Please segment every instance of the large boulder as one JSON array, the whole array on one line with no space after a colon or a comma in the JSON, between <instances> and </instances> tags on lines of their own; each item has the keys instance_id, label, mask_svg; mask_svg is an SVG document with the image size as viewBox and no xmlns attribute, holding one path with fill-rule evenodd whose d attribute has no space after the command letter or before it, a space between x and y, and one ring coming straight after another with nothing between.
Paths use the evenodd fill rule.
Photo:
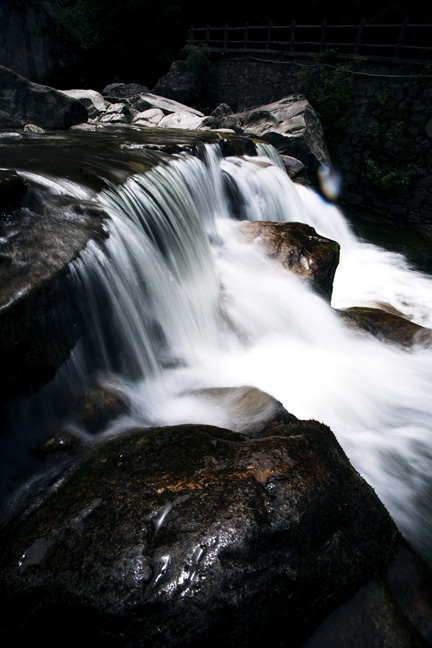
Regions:
<instances>
[{"instance_id":1,"label":"large boulder","mask_svg":"<svg viewBox=\"0 0 432 648\"><path fill-rule=\"evenodd\" d=\"M0 66L0 129L10 129L23 128L28 122L43 128L52 129L66 129L81 122L86 122L88 118L87 110L80 101L50 87L34 83L7 68Z\"/></svg>"},{"instance_id":2,"label":"large boulder","mask_svg":"<svg viewBox=\"0 0 432 648\"><path fill-rule=\"evenodd\" d=\"M304 281L308 282L315 291L330 302L332 293L334 276L339 262L340 247L337 242L319 235L314 228L306 224L293 222L284 223L260 221L250 222L244 221L239 224L239 229L243 237L261 247L266 254L284 267L293 272Z\"/></svg>"},{"instance_id":3,"label":"large boulder","mask_svg":"<svg viewBox=\"0 0 432 648\"><path fill-rule=\"evenodd\" d=\"M213 116L203 121L203 126L207 125L213 128L226 128L233 129L236 133L254 136L270 143L281 153L297 158L307 166L310 174L316 184L316 172L323 165L329 165L330 161L321 124L315 112L305 97L301 95L290 95L276 102L252 109L218 118Z\"/></svg>"},{"instance_id":4,"label":"large boulder","mask_svg":"<svg viewBox=\"0 0 432 648\"><path fill-rule=\"evenodd\" d=\"M3 530L0 599L4 616L1 632L3 645L14 645L43 635L45 646L108 645L112 648L176 646L303 646L308 636L331 613L369 583L380 582L390 597L387 571L401 551L410 552L377 496L352 467L329 428L315 421L300 421L288 415L266 425L254 437L211 426L186 425L137 431L96 448L70 480L40 508ZM422 645L421 622L406 615L404 637L408 648ZM375 628L374 645L383 645L384 630L395 621L388 618ZM422 619L430 626L430 599L421 591ZM415 594L407 594L405 600L391 603L402 610L400 619L415 601ZM406 573L401 568L392 587L400 593L406 583ZM427 569L422 578L430 585ZM351 646L358 638L351 633Z\"/></svg>"},{"instance_id":5,"label":"large boulder","mask_svg":"<svg viewBox=\"0 0 432 648\"><path fill-rule=\"evenodd\" d=\"M10 171L0 174L0 402L11 397L30 393L53 378L57 370L68 357L82 330L79 306L75 301L69 268L70 262L78 256L90 239L106 236L103 227L104 212L95 205L77 202L65 205L55 197L27 186L23 178L14 172Z\"/></svg>"},{"instance_id":6,"label":"large boulder","mask_svg":"<svg viewBox=\"0 0 432 648\"><path fill-rule=\"evenodd\" d=\"M93 90L79 89L72 89L68 90L62 90L63 94L78 100L84 105L87 110L89 119L93 119L98 117L106 111L110 104L99 92Z\"/></svg>"}]
</instances>

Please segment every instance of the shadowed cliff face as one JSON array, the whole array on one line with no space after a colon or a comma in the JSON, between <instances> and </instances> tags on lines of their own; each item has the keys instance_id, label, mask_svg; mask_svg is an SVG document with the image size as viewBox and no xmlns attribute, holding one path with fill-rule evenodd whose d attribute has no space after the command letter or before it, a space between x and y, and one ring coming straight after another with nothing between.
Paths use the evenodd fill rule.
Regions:
<instances>
[{"instance_id":1,"label":"shadowed cliff face","mask_svg":"<svg viewBox=\"0 0 432 648\"><path fill-rule=\"evenodd\" d=\"M66 87L71 79L78 79L78 70L82 60L82 52L77 43L73 42L70 36L60 25L56 17L52 4L38 0L3 0L0 4L0 23L2 27L0 34L0 61L2 65L11 69L33 82L42 83L51 83L55 85L62 80Z\"/></svg>"}]
</instances>

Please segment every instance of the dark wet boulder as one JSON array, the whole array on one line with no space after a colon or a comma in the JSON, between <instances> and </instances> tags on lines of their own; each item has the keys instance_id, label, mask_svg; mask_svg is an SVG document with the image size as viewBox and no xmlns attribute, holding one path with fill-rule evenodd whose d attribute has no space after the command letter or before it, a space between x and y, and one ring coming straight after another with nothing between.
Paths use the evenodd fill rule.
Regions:
<instances>
[{"instance_id":1,"label":"dark wet boulder","mask_svg":"<svg viewBox=\"0 0 432 648\"><path fill-rule=\"evenodd\" d=\"M80 441L79 437L65 430L57 433L53 433L53 435L39 447L35 451L35 457L40 461L42 461L48 457L74 453L80 445Z\"/></svg>"},{"instance_id":2,"label":"dark wet boulder","mask_svg":"<svg viewBox=\"0 0 432 648\"><path fill-rule=\"evenodd\" d=\"M352 328L367 332L383 341L405 347L410 347L417 345L428 347L432 346L432 330L421 326L409 320L398 314L377 308L365 307L352 307L344 309L339 309L336 311L345 323Z\"/></svg>"},{"instance_id":3,"label":"dark wet boulder","mask_svg":"<svg viewBox=\"0 0 432 648\"><path fill-rule=\"evenodd\" d=\"M89 433L96 433L102 431L106 426L128 410L129 402L124 392L117 385L111 384L101 384L95 382L82 391L75 399L73 406L73 412L78 423Z\"/></svg>"},{"instance_id":4,"label":"dark wet boulder","mask_svg":"<svg viewBox=\"0 0 432 648\"><path fill-rule=\"evenodd\" d=\"M14 194L14 201L3 214L0 220L0 400L5 401L11 397L30 394L54 377L57 370L67 358L82 333L83 325L79 304L68 266L86 246L89 240L106 236L103 227L103 220L106 214L92 204L66 204L58 197L30 188L18 199L22 186L18 181L17 190Z\"/></svg>"},{"instance_id":5,"label":"dark wet boulder","mask_svg":"<svg viewBox=\"0 0 432 648\"><path fill-rule=\"evenodd\" d=\"M301 223L283 223L262 221L248 222L244 221L239 224L240 233L249 240L257 243L265 252L268 256L309 283L315 291L330 302L332 293L334 276L339 262L340 247L338 243L319 235L311 226Z\"/></svg>"},{"instance_id":6,"label":"dark wet boulder","mask_svg":"<svg viewBox=\"0 0 432 648\"><path fill-rule=\"evenodd\" d=\"M0 214L4 214L8 210L19 204L22 198L25 194L27 190L27 183L21 176L14 171L10 170L4 170L0 169Z\"/></svg>"},{"instance_id":7,"label":"dark wet boulder","mask_svg":"<svg viewBox=\"0 0 432 648\"><path fill-rule=\"evenodd\" d=\"M80 101L50 87L31 82L6 67L0 66L0 129L19 129L30 123L42 128L53 129L67 129L76 124L87 121L88 117L87 111Z\"/></svg>"},{"instance_id":8,"label":"dark wet boulder","mask_svg":"<svg viewBox=\"0 0 432 648\"><path fill-rule=\"evenodd\" d=\"M3 530L0 599L5 620L0 632L5 646L43 635L45 646L105 645L112 647L237 646L300 647L328 615L372 581L383 578L404 543L398 530L372 490L354 470L330 430L321 423L292 419L266 426L256 438L212 426L186 425L137 431L96 448L77 472L41 508ZM406 621L414 638L418 632Z\"/></svg>"}]
</instances>

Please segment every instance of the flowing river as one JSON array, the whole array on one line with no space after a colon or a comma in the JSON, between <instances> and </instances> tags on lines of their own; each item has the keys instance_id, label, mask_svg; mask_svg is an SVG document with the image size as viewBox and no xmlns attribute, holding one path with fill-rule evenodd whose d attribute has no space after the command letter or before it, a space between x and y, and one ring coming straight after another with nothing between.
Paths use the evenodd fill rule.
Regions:
<instances>
[{"instance_id":1,"label":"flowing river","mask_svg":"<svg viewBox=\"0 0 432 648\"><path fill-rule=\"evenodd\" d=\"M97 368L98 380L120 388L128 397L130 410L108 425L98 438L105 438L135 427L196 422L231 427L227 411L205 397L206 388L251 385L271 394L298 418L321 420L331 428L354 466L372 485L409 541L432 565L432 350L421 347L405 350L347 328L332 308L389 304L417 324L432 328L432 276L411 266L403 255L359 239L341 212L311 190L289 180L271 147L262 147L258 157L223 157L217 143L200 143L197 154L185 151L163 155L155 165L155 153L150 145L116 139L107 160L101 150L89 152L64 136L49 145L36 136L19 154L20 140L13 145L11 136L0 141L0 155L7 150L9 163L43 194L98 204L111 216L104 225L109 235L104 241L92 241L70 268L87 320L88 335L75 346L71 356L52 381L31 398L10 403L7 410L8 426L2 440L2 460L9 503L34 486L34 477L23 469L26 479L20 482L16 475L33 446L47 434L53 422L61 420L87 444L95 441L75 420L71 398ZM341 245L341 259L336 274L331 306L292 274L275 264L254 245L244 243L237 232L237 219L304 222ZM83 181L77 170L82 165L92 169L91 181ZM7 165L2 155L0 167Z\"/></svg>"}]
</instances>

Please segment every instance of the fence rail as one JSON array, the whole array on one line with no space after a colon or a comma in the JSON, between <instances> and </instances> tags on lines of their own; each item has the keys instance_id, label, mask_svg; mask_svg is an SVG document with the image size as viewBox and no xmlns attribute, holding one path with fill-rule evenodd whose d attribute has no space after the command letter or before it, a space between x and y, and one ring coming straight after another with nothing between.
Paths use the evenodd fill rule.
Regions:
<instances>
[{"instance_id":1,"label":"fence rail","mask_svg":"<svg viewBox=\"0 0 432 648\"><path fill-rule=\"evenodd\" d=\"M188 31L188 44L205 44L213 50L221 50L231 52L242 50L272 50L296 53L323 53L327 50L334 49L343 54L379 56L426 60L432 60L432 25L411 24L407 18L400 24L367 24L365 19L354 25L332 25L324 21L319 25L297 25L295 20L291 21L290 25L282 26L270 24L266 26L255 26L248 23L240 27L231 27L227 24L221 27L213 27L209 25L202 27L191 26Z\"/></svg>"}]
</instances>

